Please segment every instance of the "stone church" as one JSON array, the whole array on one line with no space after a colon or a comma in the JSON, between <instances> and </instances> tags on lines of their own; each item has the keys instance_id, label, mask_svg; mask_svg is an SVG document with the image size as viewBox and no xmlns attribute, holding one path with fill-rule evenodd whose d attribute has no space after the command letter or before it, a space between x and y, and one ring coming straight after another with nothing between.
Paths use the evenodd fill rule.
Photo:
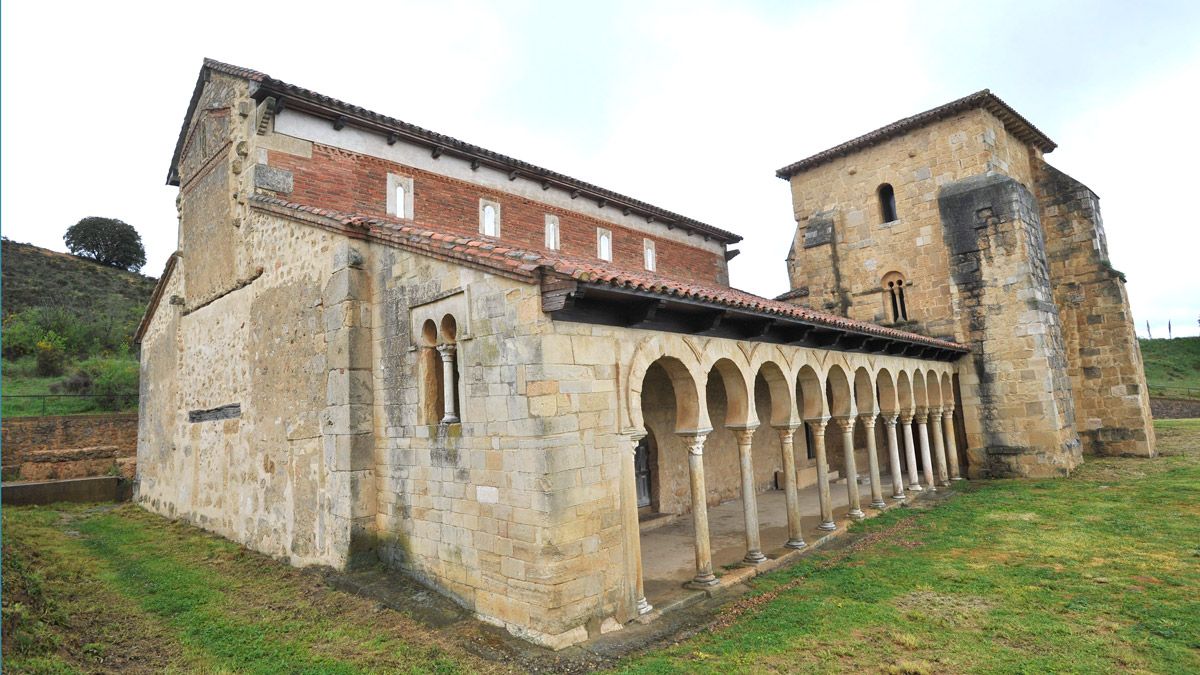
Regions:
<instances>
[{"instance_id":1,"label":"stone church","mask_svg":"<svg viewBox=\"0 0 1200 675\"><path fill-rule=\"evenodd\" d=\"M240 67L205 60L166 177L178 189L178 251L170 258L137 334L142 364L137 500L151 511L190 522L295 565L350 566L383 563L417 577L487 620L538 644L560 648L680 605L682 594L708 593L778 564L853 519L969 478L1066 475L1087 453L1153 456L1154 446L1140 357L1122 279L1109 263L1095 194L1042 160L1054 142L987 90L900 121L779 170L792 189L796 234L787 262L793 290L772 300L731 288L727 272L739 235L644 202Z\"/></svg>"}]
</instances>

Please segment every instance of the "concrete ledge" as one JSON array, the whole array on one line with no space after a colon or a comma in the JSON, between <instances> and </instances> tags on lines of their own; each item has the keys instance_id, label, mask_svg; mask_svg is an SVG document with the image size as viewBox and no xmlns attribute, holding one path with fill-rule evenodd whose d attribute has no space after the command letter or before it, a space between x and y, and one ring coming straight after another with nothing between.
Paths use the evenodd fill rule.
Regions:
<instances>
[{"instance_id":1,"label":"concrete ledge","mask_svg":"<svg viewBox=\"0 0 1200 675\"><path fill-rule=\"evenodd\" d=\"M132 493L132 483L115 476L94 477L45 481L21 482L6 482L0 485L0 501L6 505L39 505L60 502L110 502L129 501Z\"/></svg>"}]
</instances>

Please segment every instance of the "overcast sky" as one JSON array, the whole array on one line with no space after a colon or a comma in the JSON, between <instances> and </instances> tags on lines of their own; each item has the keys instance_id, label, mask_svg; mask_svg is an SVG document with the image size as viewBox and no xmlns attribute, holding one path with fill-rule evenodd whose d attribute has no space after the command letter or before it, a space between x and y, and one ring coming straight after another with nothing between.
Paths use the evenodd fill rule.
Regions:
<instances>
[{"instance_id":1,"label":"overcast sky","mask_svg":"<svg viewBox=\"0 0 1200 675\"><path fill-rule=\"evenodd\" d=\"M743 253L730 264L733 285L769 297L788 289L784 261L794 228L786 183L774 177L775 169L877 127L987 86L1060 144L1047 159L1100 194L1113 266L1125 272L1140 335L1149 321L1156 337L1165 337L1168 319L1178 334L1196 334L1200 307L1200 139L1200 2L700 2L342 2L250 3L213 12L196 3L4 2L2 9L2 227L4 236L60 250L65 229L89 214L120 218L139 229L148 250L147 274L157 275L176 244L175 189L165 185L169 160L203 56L230 62L597 184L744 235Z\"/></svg>"}]
</instances>

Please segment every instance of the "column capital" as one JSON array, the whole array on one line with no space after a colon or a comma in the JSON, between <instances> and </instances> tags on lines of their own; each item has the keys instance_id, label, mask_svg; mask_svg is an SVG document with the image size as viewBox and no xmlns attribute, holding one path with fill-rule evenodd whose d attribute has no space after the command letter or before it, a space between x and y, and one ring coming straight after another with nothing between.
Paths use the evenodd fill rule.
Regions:
<instances>
[{"instance_id":1,"label":"column capital","mask_svg":"<svg viewBox=\"0 0 1200 675\"><path fill-rule=\"evenodd\" d=\"M919 424L923 424L927 422L929 409L925 407L919 407L914 410L913 419Z\"/></svg>"},{"instance_id":2,"label":"column capital","mask_svg":"<svg viewBox=\"0 0 1200 675\"><path fill-rule=\"evenodd\" d=\"M955 405L949 405L944 407L942 413L944 418L952 418L955 411Z\"/></svg>"},{"instance_id":3,"label":"column capital","mask_svg":"<svg viewBox=\"0 0 1200 675\"><path fill-rule=\"evenodd\" d=\"M828 424L831 418L827 417L814 417L806 420L806 422L815 432L823 432Z\"/></svg>"},{"instance_id":4,"label":"column capital","mask_svg":"<svg viewBox=\"0 0 1200 675\"><path fill-rule=\"evenodd\" d=\"M689 454L695 456L702 456L706 438L709 432L707 431L697 431L695 432L685 432L677 434L684 442L688 449Z\"/></svg>"},{"instance_id":5,"label":"column capital","mask_svg":"<svg viewBox=\"0 0 1200 675\"><path fill-rule=\"evenodd\" d=\"M456 352L456 344L452 343L445 343L435 346L444 361L452 360Z\"/></svg>"},{"instance_id":6,"label":"column capital","mask_svg":"<svg viewBox=\"0 0 1200 675\"><path fill-rule=\"evenodd\" d=\"M636 455L636 450L640 443L648 434L644 431L630 431L624 433L630 444L630 452Z\"/></svg>"},{"instance_id":7,"label":"column capital","mask_svg":"<svg viewBox=\"0 0 1200 675\"><path fill-rule=\"evenodd\" d=\"M752 426L728 427L733 433L739 445L749 445L752 441L753 435L758 425Z\"/></svg>"},{"instance_id":8,"label":"column capital","mask_svg":"<svg viewBox=\"0 0 1200 675\"><path fill-rule=\"evenodd\" d=\"M856 417L847 415L848 416L837 416L833 418L837 425L841 428L843 432L853 430Z\"/></svg>"},{"instance_id":9,"label":"column capital","mask_svg":"<svg viewBox=\"0 0 1200 675\"><path fill-rule=\"evenodd\" d=\"M868 431L875 428L876 424L878 413L864 413L859 415L859 421L865 426Z\"/></svg>"},{"instance_id":10,"label":"column capital","mask_svg":"<svg viewBox=\"0 0 1200 675\"><path fill-rule=\"evenodd\" d=\"M897 423L898 414L892 413L891 415L883 414L882 417L885 425L890 428L895 427Z\"/></svg>"},{"instance_id":11,"label":"column capital","mask_svg":"<svg viewBox=\"0 0 1200 675\"><path fill-rule=\"evenodd\" d=\"M943 409L941 406L934 406L929 408L928 412L930 419L941 416Z\"/></svg>"},{"instance_id":12,"label":"column capital","mask_svg":"<svg viewBox=\"0 0 1200 675\"><path fill-rule=\"evenodd\" d=\"M901 424L907 425L912 423L915 416L913 412L906 412L899 414L899 420Z\"/></svg>"}]
</instances>

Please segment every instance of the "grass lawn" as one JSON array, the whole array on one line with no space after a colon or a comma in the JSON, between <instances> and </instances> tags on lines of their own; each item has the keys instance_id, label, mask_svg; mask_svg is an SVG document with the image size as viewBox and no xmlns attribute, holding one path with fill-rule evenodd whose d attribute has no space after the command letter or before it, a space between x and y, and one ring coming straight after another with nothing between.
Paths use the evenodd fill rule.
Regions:
<instances>
[{"instance_id":1,"label":"grass lawn","mask_svg":"<svg viewBox=\"0 0 1200 675\"><path fill-rule=\"evenodd\" d=\"M983 481L961 484L959 495L932 509L895 509L856 527L852 537L789 568L754 580L754 590L675 643L610 664L625 672L891 671L896 672L1200 672L1200 420L1157 422L1161 459L1091 459L1069 480ZM163 671L217 672L474 672L508 667L479 660L450 637L378 604L326 588L317 577L284 566L193 528L168 522L131 506L84 506L4 508L4 667L13 672Z\"/></svg>"},{"instance_id":2,"label":"grass lawn","mask_svg":"<svg viewBox=\"0 0 1200 675\"><path fill-rule=\"evenodd\" d=\"M1178 398L1200 398L1200 337L1186 337L1171 339L1140 339L1147 381L1151 395L1168 396Z\"/></svg>"},{"instance_id":3,"label":"grass lawn","mask_svg":"<svg viewBox=\"0 0 1200 675\"><path fill-rule=\"evenodd\" d=\"M100 408L97 397L54 395L49 387L64 380L63 376L39 377L33 374L34 364L32 356L15 362L5 359L0 366L3 372L2 395L0 399L0 416L7 417L100 413L113 412ZM130 396L121 407L121 411L137 411L137 396Z\"/></svg>"}]
</instances>

